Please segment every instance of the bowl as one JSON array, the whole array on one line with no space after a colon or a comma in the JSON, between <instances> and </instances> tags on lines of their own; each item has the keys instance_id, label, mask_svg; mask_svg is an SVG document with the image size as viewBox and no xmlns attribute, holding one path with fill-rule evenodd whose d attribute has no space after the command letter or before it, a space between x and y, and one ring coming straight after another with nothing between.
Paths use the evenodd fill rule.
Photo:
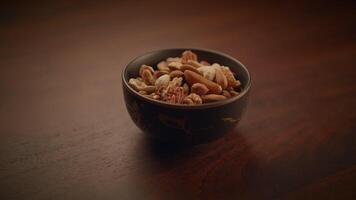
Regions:
<instances>
[{"instance_id":1,"label":"bowl","mask_svg":"<svg viewBox=\"0 0 356 200\"><path fill-rule=\"evenodd\" d=\"M149 136L160 141L167 142L199 144L208 142L220 137L232 131L240 121L246 107L248 100L248 96L251 85L251 77L246 67L236 59L230 56L220 52L206 49L188 48L177 48L173 49L164 49L150 52L142 55L132 60L124 69L122 75L122 82L124 98L126 107L129 114L134 123L145 133ZM237 74L242 86L242 92L237 96L221 101L197 105L189 105L173 104L151 99L141 95L128 85L129 79L138 77L139 68L143 63L155 67L157 63L169 57L179 57L183 51L188 49L191 50L198 55L198 60L205 60L211 63L218 63L222 65L229 66L231 70Z\"/></svg>"}]
</instances>

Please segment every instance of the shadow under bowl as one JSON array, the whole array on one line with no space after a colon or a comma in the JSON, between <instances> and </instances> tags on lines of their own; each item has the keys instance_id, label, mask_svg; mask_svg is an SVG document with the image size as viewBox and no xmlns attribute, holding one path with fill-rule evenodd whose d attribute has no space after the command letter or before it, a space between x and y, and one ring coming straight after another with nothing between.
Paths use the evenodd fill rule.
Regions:
<instances>
[{"instance_id":1,"label":"shadow under bowl","mask_svg":"<svg viewBox=\"0 0 356 200\"><path fill-rule=\"evenodd\" d=\"M198 55L198 60L205 60L211 63L218 63L229 67L236 74L242 85L242 92L237 96L221 101L198 105L189 105L171 104L164 102L155 100L142 96L129 86L128 82L130 78L134 78L138 77L139 68L143 64L149 65L155 68L156 64L169 57L178 57L186 48L177 48L175 49L166 49L150 52L140 56L131 61L124 69L122 76L123 93L126 107L129 114L136 125L145 133L157 140L172 143L197 144L209 142L233 130L239 122L246 107L251 83L251 78L249 73L245 66L233 57L227 55L213 50L188 48Z\"/></svg>"}]
</instances>

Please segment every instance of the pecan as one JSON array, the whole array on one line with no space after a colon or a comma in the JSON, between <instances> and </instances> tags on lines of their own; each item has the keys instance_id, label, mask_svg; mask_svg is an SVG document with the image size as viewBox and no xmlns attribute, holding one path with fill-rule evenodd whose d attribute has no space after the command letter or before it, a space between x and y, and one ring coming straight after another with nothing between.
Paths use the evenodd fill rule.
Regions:
<instances>
[{"instance_id":1,"label":"pecan","mask_svg":"<svg viewBox=\"0 0 356 200\"><path fill-rule=\"evenodd\" d=\"M194 93L195 93L201 96L201 95L205 95L209 90L204 84L200 83L194 83L191 87L191 92Z\"/></svg>"},{"instance_id":2,"label":"pecan","mask_svg":"<svg viewBox=\"0 0 356 200\"><path fill-rule=\"evenodd\" d=\"M174 103L182 103L185 97L184 91L183 87L175 87L169 94L168 92L167 102Z\"/></svg>"},{"instance_id":3,"label":"pecan","mask_svg":"<svg viewBox=\"0 0 356 200\"><path fill-rule=\"evenodd\" d=\"M196 73L189 70L186 70L184 73L185 80L186 80L188 84L192 85L195 83L201 83L205 85L209 90L209 93L214 94L219 94L223 91L222 90L221 86L217 84L212 81L211 81Z\"/></svg>"},{"instance_id":4,"label":"pecan","mask_svg":"<svg viewBox=\"0 0 356 200\"><path fill-rule=\"evenodd\" d=\"M226 97L222 95L212 94L208 94L206 95L205 95L201 97L204 103L207 102L212 102L224 100L226 99Z\"/></svg>"},{"instance_id":5,"label":"pecan","mask_svg":"<svg viewBox=\"0 0 356 200\"><path fill-rule=\"evenodd\" d=\"M226 89L228 85L227 79L226 76L225 76L220 68L216 68L218 69L215 69L215 79L216 83L217 83L223 88L221 89Z\"/></svg>"},{"instance_id":6,"label":"pecan","mask_svg":"<svg viewBox=\"0 0 356 200\"><path fill-rule=\"evenodd\" d=\"M197 55L191 51L189 50L187 50L183 52L182 55L182 63L187 63L189 59L190 60L197 61L198 59Z\"/></svg>"},{"instance_id":7,"label":"pecan","mask_svg":"<svg viewBox=\"0 0 356 200\"><path fill-rule=\"evenodd\" d=\"M202 104L202 100L200 96L194 93L192 93L190 94L184 98L183 103L186 104L192 105L197 104Z\"/></svg>"}]
</instances>

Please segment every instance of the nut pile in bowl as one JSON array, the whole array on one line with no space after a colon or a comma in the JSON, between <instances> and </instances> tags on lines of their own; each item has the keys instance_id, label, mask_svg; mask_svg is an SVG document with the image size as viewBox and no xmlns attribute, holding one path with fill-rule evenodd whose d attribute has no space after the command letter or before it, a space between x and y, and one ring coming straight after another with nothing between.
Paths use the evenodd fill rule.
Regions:
<instances>
[{"instance_id":1,"label":"nut pile in bowl","mask_svg":"<svg viewBox=\"0 0 356 200\"><path fill-rule=\"evenodd\" d=\"M203 60L199 61L198 56L190 50L187 50L182 53L181 57L168 58L164 61L159 62L156 67L145 65L140 66L139 77L129 79L129 85L141 95L157 100L175 104L182 104L193 105L219 101L230 98L239 94L242 90L240 81L236 78L236 74L233 73L228 66L223 66L217 63L211 64L208 62Z\"/></svg>"}]
</instances>

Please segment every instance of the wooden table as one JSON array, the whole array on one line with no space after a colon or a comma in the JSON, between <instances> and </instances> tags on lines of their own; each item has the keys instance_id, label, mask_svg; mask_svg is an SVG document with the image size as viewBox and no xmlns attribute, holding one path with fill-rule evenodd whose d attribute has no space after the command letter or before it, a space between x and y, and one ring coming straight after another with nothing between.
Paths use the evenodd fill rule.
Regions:
<instances>
[{"instance_id":1,"label":"wooden table","mask_svg":"<svg viewBox=\"0 0 356 200\"><path fill-rule=\"evenodd\" d=\"M234 199L354 199L356 194L356 81L355 5L351 3L306 2L297 4L285 3L268 4L192 1L172 3L154 1L144 4L131 1L93 3L61 1L56 3L40 2L2 5L0 37L0 199ZM124 106L121 87L121 69L133 58L148 51L171 47L197 47L215 49L231 55L242 61L252 73L253 85L247 112L234 132L216 141L186 149L156 144L145 137L130 119Z\"/></svg>"}]
</instances>

